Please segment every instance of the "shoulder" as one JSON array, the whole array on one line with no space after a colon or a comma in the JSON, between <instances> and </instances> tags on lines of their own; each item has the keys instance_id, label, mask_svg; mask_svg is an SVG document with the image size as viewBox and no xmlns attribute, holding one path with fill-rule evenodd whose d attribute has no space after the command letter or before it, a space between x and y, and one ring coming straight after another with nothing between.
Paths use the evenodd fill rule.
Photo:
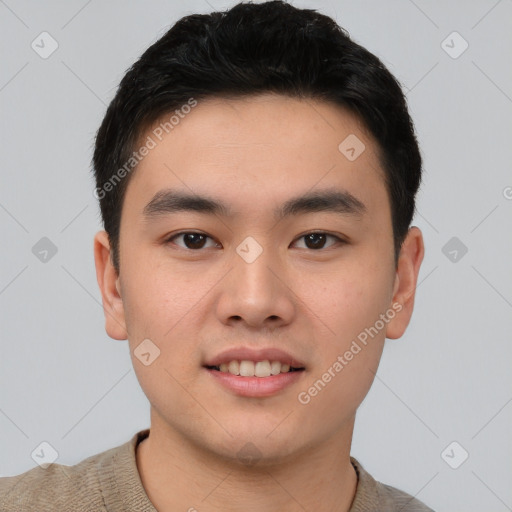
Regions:
<instances>
[{"instance_id":1,"label":"shoulder","mask_svg":"<svg viewBox=\"0 0 512 512\"><path fill-rule=\"evenodd\" d=\"M355 496L351 507L350 512L399 512L435 512L418 499L403 491L389 485L376 481L363 467L355 458L351 457L351 462L355 469L358 476L358 483Z\"/></svg>"},{"instance_id":2,"label":"shoulder","mask_svg":"<svg viewBox=\"0 0 512 512\"><path fill-rule=\"evenodd\" d=\"M44 468L38 466L16 476L0 478L0 512L38 511L69 510L76 512L106 511L104 496L105 481L115 461L128 449L131 442L124 444L89 457L72 466L53 463Z\"/></svg>"},{"instance_id":3,"label":"shoulder","mask_svg":"<svg viewBox=\"0 0 512 512\"><path fill-rule=\"evenodd\" d=\"M65 509L71 507L78 511L86 510L79 506L83 501L83 493L87 493L86 504L89 510L94 509L103 510L103 505L100 493L95 490L99 487L94 467L95 461L102 455L96 455L73 466L67 466L53 463L46 468L36 467L16 476L0 478L0 503L2 512L13 512L17 510L50 510Z\"/></svg>"}]
</instances>

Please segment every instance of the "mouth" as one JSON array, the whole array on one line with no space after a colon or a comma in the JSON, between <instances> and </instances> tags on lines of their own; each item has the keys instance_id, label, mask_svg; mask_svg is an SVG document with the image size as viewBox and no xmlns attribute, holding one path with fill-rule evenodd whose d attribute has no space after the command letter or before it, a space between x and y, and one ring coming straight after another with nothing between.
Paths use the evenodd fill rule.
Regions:
<instances>
[{"instance_id":1,"label":"mouth","mask_svg":"<svg viewBox=\"0 0 512 512\"><path fill-rule=\"evenodd\" d=\"M295 384L303 378L306 370L306 365L286 352L275 348L261 349L257 350L246 347L241 347L225 351L206 362L203 366L211 377L213 383L218 384L225 390L237 396L259 398L272 396Z\"/></svg>"},{"instance_id":2,"label":"mouth","mask_svg":"<svg viewBox=\"0 0 512 512\"><path fill-rule=\"evenodd\" d=\"M228 373L232 375L244 377L253 377L264 378L278 375L284 373L288 373L304 371L305 367L293 366L287 363L283 363L277 360L272 361L268 360L259 361L245 360L230 360L232 361L222 363L219 365L206 365L205 368L223 373Z\"/></svg>"}]
</instances>

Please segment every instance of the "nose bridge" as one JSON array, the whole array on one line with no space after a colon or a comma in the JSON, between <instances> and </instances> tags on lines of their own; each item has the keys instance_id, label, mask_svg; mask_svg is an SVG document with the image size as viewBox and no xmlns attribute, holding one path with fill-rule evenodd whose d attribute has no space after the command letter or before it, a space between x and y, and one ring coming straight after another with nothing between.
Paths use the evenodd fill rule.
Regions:
<instances>
[{"instance_id":1,"label":"nose bridge","mask_svg":"<svg viewBox=\"0 0 512 512\"><path fill-rule=\"evenodd\" d=\"M288 322L293 314L294 309L291 293L285 282L284 272L282 270L277 251L268 248L261 244L253 237L247 237L236 249L236 254L233 255L232 270L224 288L218 311L225 321L232 317L240 318L249 324L256 326L263 323L269 318L273 321L279 320Z\"/></svg>"},{"instance_id":2,"label":"nose bridge","mask_svg":"<svg viewBox=\"0 0 512 512\"><path fill-rule=\"evenodd\" d=\"M236 256L234 256L235 276L237 284L242 288L242 295L246 294L249 295L256 293L262 297L270 295L274 292L276 275L279 262L275 251L269 248L267 237L264 242L261 236L259 243L254 237L248 236L240 243L236 249Z\"/></svg>"}]
</instances>

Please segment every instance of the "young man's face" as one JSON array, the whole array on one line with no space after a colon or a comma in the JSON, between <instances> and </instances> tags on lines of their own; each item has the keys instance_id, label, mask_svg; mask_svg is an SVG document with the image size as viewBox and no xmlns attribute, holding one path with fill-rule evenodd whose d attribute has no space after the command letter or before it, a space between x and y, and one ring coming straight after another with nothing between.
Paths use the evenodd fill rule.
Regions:
<instances>
[{"instance_id":1,"label":"young man's face","mask_svg":"<svg viewBox=\"0 0 512 512\"><path fill-rule=\"evenodd\" d=\"M96 262L104 300L108 335L119 340L128 338L133 364L139 381L152 406L152 431L215 455L235 459L251 449L263 461L285 460L339 438L350 439L357 407L368 392L381 357L385 337L396 338L403 334L412 312L416 280L424 251L420 231L412 227L403 248L398 270L395 266L390 205L375 144L356 117L333 104L266 94L243 99L202 101L160 141L151 131L146 132L157 144L133 171L124 199L121 223L119 280L108 260L108 243L104 232L96 236ZM264 377L237 376L206 367L234 361L289 361L302 371ZM212 212L170 207L177 201L155 201L168 193L206 197L225 206L225 211ZM288 202L314 193L319 197L338 192L339 201L319 209L320 200L307 202L278 214ZM263 375L270 373L267 363L254 367ZM252 371L251 363L243 362L243 373ZM154 345L161 351L155 359Z\"/></svg>"}]
</instances>

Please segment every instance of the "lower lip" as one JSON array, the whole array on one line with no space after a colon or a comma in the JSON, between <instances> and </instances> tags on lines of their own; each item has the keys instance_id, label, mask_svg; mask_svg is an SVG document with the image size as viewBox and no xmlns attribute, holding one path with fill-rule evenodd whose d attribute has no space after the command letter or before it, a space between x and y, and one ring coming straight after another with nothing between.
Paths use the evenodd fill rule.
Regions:
<instances>
[{"instance_id":1,"label":"lower lip","mask_svg":"<svg viewBox=\"0 0 512 512\"><path fill-rule=\"evenodd\" d=\"M289 386L295 383L302 378L304 370L284 373L267 377L244 377L225 372L221 372L217 370L206 369L212 376L226 388L239 396L252 397L266 397L274 395Z\"/></svg>"}]
</instances>

